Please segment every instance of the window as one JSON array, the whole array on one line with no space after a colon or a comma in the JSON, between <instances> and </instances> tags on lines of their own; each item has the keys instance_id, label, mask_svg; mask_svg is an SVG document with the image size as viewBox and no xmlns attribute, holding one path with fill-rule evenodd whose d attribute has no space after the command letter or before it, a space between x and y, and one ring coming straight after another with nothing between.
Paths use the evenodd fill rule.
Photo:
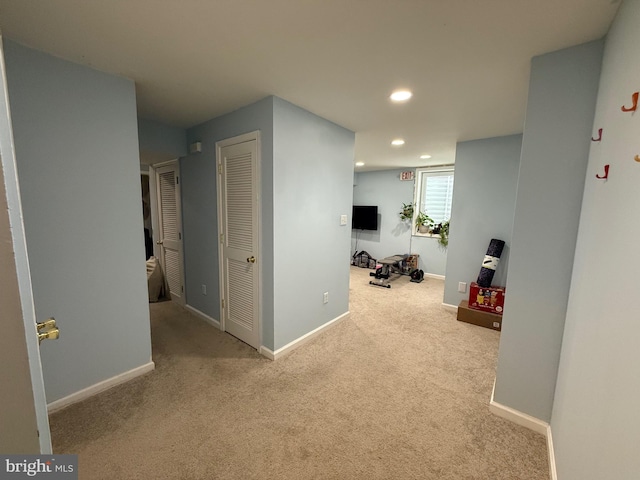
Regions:
<instances>
[{"instance_id":1,"label":"window","mask_svg":"<svg viewBox=\"0 0 640 480\"><path fill-rule=\"evenodd\" d=\"M429 168L420 168L416 170L415 196L414 200L416 205L414 215L416 216L420 213L426 213L433 221L435 225L449 220L451 216L451 210L454 180L454 169L452 165L447 167ZM426 232L422 233L417 231L414 218L414 231L416 235L428 235Z\"/></svg>"}]
</instances>

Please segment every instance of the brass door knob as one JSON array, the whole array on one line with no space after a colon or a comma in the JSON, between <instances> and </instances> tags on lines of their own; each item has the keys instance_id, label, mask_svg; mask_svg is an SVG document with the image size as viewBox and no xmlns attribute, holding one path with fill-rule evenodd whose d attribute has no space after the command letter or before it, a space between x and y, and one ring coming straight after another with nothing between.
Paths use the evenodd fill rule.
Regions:
<instances>
[{"instance_id":1,"label":"brass door knob","mask_svg":"<svg viewBox=\"0 0 640 480\"><path fill-rule=\"evenodd\" d=\"M39 331L45 329L49 329L56 328L56 323L55 318L52 317L43 322L37 323L37 330Z\"/></svg>"},{"instance_id":2,"label":"brass door knob","mask_svg":"<svg viewBox=\"0 0 640 480\"><path fill-rule=\"evenodd\" d=\"M44 332L40 332L38 333L38 337L40 344L43 340L47 339L54 340L59 338L60 334L59 329L57 328L53 328Z\"/></svg>"},{"instance_id":3,"label":"brass door knob","mask_svg":"<svg viewBox=\"0 0 640 480\"><path fill-rule=\"evenodd\" d=\"M59 338L60 334L59 330L56 325L56 320L52 317L45 321L36 324L38 333L38 337L39 343L46 339L54 340Z\"/></svg>"},{"instance_id":4,"label":"brass door knob","mask_svg":"<svg viewBox=\"0 0 640 480\"><path fill-rule=\"evenodd\" d=\"M256 261L256 260L255 256L250 256L252 257L247 258L247 262L250 263L255 263Z\"/></svg>"}]
</instances>

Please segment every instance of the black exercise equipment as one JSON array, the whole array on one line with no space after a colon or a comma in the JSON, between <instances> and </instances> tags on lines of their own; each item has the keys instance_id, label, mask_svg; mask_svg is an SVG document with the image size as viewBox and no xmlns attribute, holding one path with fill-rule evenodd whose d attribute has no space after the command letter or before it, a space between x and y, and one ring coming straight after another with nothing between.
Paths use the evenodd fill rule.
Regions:
<instances>
[{"instance_id":1,"label":"black exercise equipment","mask_svg":"<svg viewBox=\"0 0 640 480\"><path fill-rule=\"evenodd\" d=\"M490 287L505 244L504 241L497 239L492 239L490 243L486 254L484 258L480 272L477 280L477 284L485 288Z\"/></svg>"},{"instance_id":2,"label":"black exercise equipment","mask_svg":"<svg viewBox=\"0 0 640 480\"><path fill-rule=\"evenodd\" d=\"M388 280L392 274L400 271L400 263L407 257L402 255L397 255L389 257L377 261L381 266L376 269L375 273L371 271L370 276L375 277L377 281L369 281L371 285L384 287L387 288L392 288Z\"/></svg>"}]
</instances>

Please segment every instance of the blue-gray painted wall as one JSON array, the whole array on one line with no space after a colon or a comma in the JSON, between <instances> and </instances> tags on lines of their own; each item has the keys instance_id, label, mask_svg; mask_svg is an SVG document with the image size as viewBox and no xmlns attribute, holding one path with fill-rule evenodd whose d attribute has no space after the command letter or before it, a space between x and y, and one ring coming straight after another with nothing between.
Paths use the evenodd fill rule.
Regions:
<instances>
[{"instance_id":1,"label":"blue-gray painted wall","mask_svg":"<svg viewBox=\"0 0 640 480\"><path fill-rule=\"evenodd\" d=\"M278 349L347 312L349 307L349 247L351 227L339 225L341 214L351 218L355 134L350 131L279 98L274 97L273 188L274 306L275 336L274 349ZM323 292L329 292L329 303L323 304Z\"/></svg>"},{"instance_id":2,"label":"blue-gray painted wall","mask_svg":"<svg viewBox=\"0 0 640 480\"><path fill-rule=\"evenodd\" d=\"M518 182L507 288L494 398L497 402L547 422L551 420L551 415L578 228L602 57L603 41L597 41L533 58Z\"/></svg>"},{"instance_id":3,"label":"blue-gray painted wall","mask_svg":"<svg viewBox=\"0 0 640 480\"><path fill-rule=\"evenodd\" d=\"M506 136L458 143L456 148L455 179L445 284L444 303L457 306L461 300L468 299L468 286L477 279L483 259L492 238L504 240L506 244L493 280L493 285L502 286L507 285L507 278L518 174L522 142L522 135ZM467 282L467 293L458 292L458 282Z\"/></svg>"},{"instance_id":4,"label":"blue-gray painted wall","mask_svg":"<svg viewBox=\"0 0 640 480\"><path fill-rule=\"evenodd\" d=\"M61 330L60 340L42 344L41 353L47 400L51 402L150 362L151 358L150 332L140 189L135 87L131 81L68 62L5 40L4 49L17 164L36 313L39 321L54 315Z\"/></svg>"},{"instance_id":5,"label":"blue-gray painted wall","mask_svg":"<svg viewBox=\"0 0 640 480\"><path fill-rule=\"evenodd\" d=\"M351 230L351 250L353 255L356 249L360 251L364 250L377 259L399 254L413 253L419 255L419 268L428 273L444 276L447 262L447 251L438 245L437 238L430 238L411 235L411 222L401 220L399 216L403 203L412 203L414 196L414 181L400 181L400 174L404 170L388 170L369 172L360 172L356 174L353 189L353 205L378 205L379 223L377 231L367 231Z\"/></svg>"},{"instance_id":6,"label":"blue-gray painted wall","mask_svg":"<svg viewBox=\"0 0 640 480\"><path fill-rule=\"evenodd\" d=\"M187 143L186 130L182 128L170 126L156 121L140 118L138 118L138 126L139 148L142 153L166 155L167 158L178 158L187 155Z\"/></svg>"},{"instance_id":7,"label":"blue-gray painted wall","mask_svg":"<svg viewBox=\"0 0 640 480\"><path fill-rule=\"evenodd\" d=\"M215 319L220 319L219 302L219 276L215 142L255 130L261 131L262 245L262 345L274 351L342 314L348 311L348 284L349 230L339 225L340 214L350 215L353 168L354 134L347 130L276 97L268 97L258 102L188 130L187 143L202 141L202 152L181 158L183 228L184 237L186 298L189 305ZM299 274L301 258L306 258L310 251L318 260L302 283ZM330 291L330 302L322 304L322 293ZM207 285L207 295L202 295L201 284Z\"/></svg>"},{"instance_id":8,"label":"blue-gray painted wall","mask_svg":"<svg viewBox=\"0 0 640 480\"><path fill-rule=\"evenodd\" d=\"M633 92L637 92L640 73L640 29L640 1L625 1L621 6L606 39L593 131L595 137L599 128L603 128L603 141L591 143L576 249L551 425L558 478L564 480L634 480L640 477L640 458L637 447L640 433L640 411L637 406L640 393L640 365L638 351L640 328L637 300L640 289L640 250L637 245L640 234L640 164L633 159L639 152L640 118L637 113L622 112L620 106L631 106ZM596 175L602 176L605 164L611 164L608 180L597 179Z\"/></svg>"},{"instance_id":9,"label":"blue-gray painted wall","mask_svg":"<svg viewBox=\"0 0 640 480\"><path fill-rule=\"evenodd\" d=\"M262 227L262 311L263 345L273 349L273 306L274 286L273 247L273 141L273 97L268 97L260 101L187 130L187 143L202 141L202 152L184 157L180 159L185 268L185 287L187 304L215 319L220 320L217 198L216 175L217 177L215 142L257 130L261 132L261 179L262 197L261 201ZM207 295L202 295L201 284L207 285Z\"/></svg>"}]
</instances>

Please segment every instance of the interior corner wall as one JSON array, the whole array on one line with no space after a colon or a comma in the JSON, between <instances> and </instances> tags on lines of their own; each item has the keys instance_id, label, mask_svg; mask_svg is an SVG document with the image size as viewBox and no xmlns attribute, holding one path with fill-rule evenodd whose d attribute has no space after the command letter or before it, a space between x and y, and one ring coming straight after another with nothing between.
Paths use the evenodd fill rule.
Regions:
<instances>
[{"instance_id":1,"label":"interior corner wall","mask_svg":"<svg viewBox=\"0 0 640 480\"><path fill-rule=\"evenodd\" d=\"M640 117L638 113L622 112L621 107L633 105L632 95L639 90L640 66L640 29L640 1L625 1L621 6L606 39L601 77L593 131L603 128L602 140L591 145L562 349L551 424L558 477L564 480L636 480L640 474L640 457L637 450L640 427L638 400L640 396L640 366L638 351L640 328L637 301L639 289L640 250L637 245L640 234L640 163L633 158L640 153ZM606 163L611 166L608 180L597 179L596 175L602 176Z\"/></svg>"},{"instance_id":2,"label":"interior corner wall","mask_svg":"<svg viewBox=\"0 0 640 480\"><path fill-rule=\"evenodd\" d=\"M550 421L570 285L592 127L602 58L603 42L597 41L533 58L518 181L509 268L494 398L496 402L546 422Z\"/></svg>"},{"instance_id":3,"label":"interior corner wall","mask_svg":"<svg viewBox=\"0 0 640 480\"><path fill-rule=\"evenodd\" d=\"M187 155L187 145L186 130L178 127L169 126L159 122L141 118L138 118L138 128L139 148L141 152L147 152L153 155L162 155L166 160L178 158Z\"/></svg>"},{"instance_id":4,"label":"interior corner wall","mask_svg":"<svg viewBox=\"0 0 640 480\"><path fill-rule=\"evenodd\" d=\"M273 97L268 97L255 103L187 130L187 144L198 141L202 143L202 152L188 155L180 159L182 210L184 248L186 304L217 320L221 320L220 313L218 241L216 142L257 130L261 131L261 182L262 196L261 200L262 228L262 326L263 346L273 350L273 297L274 293L273 232ZM207 295L203 294L201 288L203 284L207 286Z\"/></svg>"},{"instance_id":5,"label":"interior corner wall","mask_svg":"<svg viewBox=\"0 0 640 480\"><path fill-rule=\"evenodd\" d=\"M132 81L74 64L5 40L4 50L17 165L37 320L54 316L62 333L57 342L42 344L42 364L48 403L57 400L100 382L149 363L151 359L149 312L144 257L143 226L140 190L135 88Z\"/></svg>"},{"instance_id":6,"label":"interior corner wall","mask_svg":"<svg viewBox=\"0 0 640 480\"><path fill-rule=\"evenodd\" d=\"M274 96L273 157L274 309L275 329L274 350L280 348L347 312L349 308L349 259L350 225L340 226L340 215L351 217L355 137L354 133ZM329 292L329 303L323 304L323 292Z\"/></svg>"},{"instance_id":7,"label":"interior corner wall","mask_svg":"<svg viewBox=\"0 0 640 480\"><path fill-rule=\"evenodd\" d=\"M379 222L377 231L353 230L349 227L351 234L351 253L355 253L356 245L358 251L365 251L377 259L399 254L413 253L419 255L419 268L426 273L444 276L447 262L447 250L440 247L436 238L429 238L411 235L412 228L410 222L400 220L399 214L403 203L412 203L414 198L414 181L400 181L400 173L404 170L385 170L379 171L357 173L357 180L353 187L353 205L374 205L378 207Z\"/></svg>"},{"instance_id":8,"label":"interior corner wall","mask_svg":"<svg viewBox=\"0 0 640 480\"><path fill-rule=\"evenodd\" d=\"M463 300L468 298L468 288L471 282L476 281L488 246L492 238L502 239L506 244L493 280L493 285L502 286L507 285L507 275L520 159L522 144L522 135L506 136L458 143L456 149L455 176L444 297L443 303L456 306ZM467 282L467 293L458 292L458 282Z\"/></svg>"}]
</instances>

